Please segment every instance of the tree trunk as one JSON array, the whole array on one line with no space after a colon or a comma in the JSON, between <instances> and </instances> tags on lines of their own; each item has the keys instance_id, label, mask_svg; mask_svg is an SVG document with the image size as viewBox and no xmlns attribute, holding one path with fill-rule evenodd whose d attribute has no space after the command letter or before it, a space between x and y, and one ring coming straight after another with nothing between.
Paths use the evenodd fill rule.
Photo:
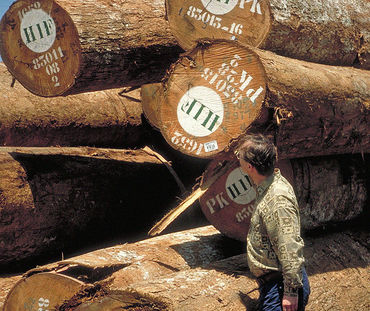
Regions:
<instances>
[{"instance_id":1,"label":"tree trunk","mask_svg":"<svg viewBox=\"0 0 370 311\"><path fill-rule=\"evenodd\" d=\"M2 90L0 97L1 104L0 109L0 144L7 146L81 146L85 145L103 147L119 147L128 148L144 146L148 131L142 125L142 111L139 90L134 91L124 94L118 89L87 93L52 99L35 96L22 87L18 82L10 89L11 76L6 70L4 64L0 64L0 86Z\"/></svg>"},{"instance_id":2,"label":"tree trunk","mask_svg":"<svg viewBox=\"0 0 370 311\"><path fill-rule=\"evenodd\" d=\"M270 31L271 23L271 18L270 7L268 1L247 1L243 0L231 1L205 1L185 0L181 1L175 0L166 0L166 10L170 28L182 48L186 50L190 50L195 47L196 43L199 39L209 38L231 40L236 40L244 45L259 46L264 40Z\"/></svg>"},{"instance_id":3,"label":"tree trunk","mask_svg":"<svg viewBox=\"0 0 370 311\"><path fill-rule=\"evenodd\" d=\"M183 56L171 69L169 77L164 86L164 92L165 98L162 102L159 110L160 130L167 142L174 148L188 155L203 158L210 158L225 148L233 137L237 137L252 121L260 115L263 100L266 90L266 79L265 72L258 55L251 50L231 41L216 41L210 46L206 43ZM235 88L239 85L239 89Z\"/></svg>"},{"instance_id":4,"label":"tree trunk","mask_svg":"<svg viewBox=\"0 0 370 311\"><path fill-rule=\"evenodd\" d=\"M257 292L249 293L256 288L257 284L248 269L245 254L241 254L215 263L206 268L199 268L182 271L151 280L133 284L121 293L117 292L100 297L70 308L66 307L60 310L92 311L97 309L106 311L119 309L132 310L142 307L142 310L165 310L178 311L199 310L216 311L257 310ZM365 246L360 245L350 234L338 233L326 237L306 239L306 267L311 287L311 295L306 310L351 310L356 305L356 310L363 311L368 310L368 303L369 253Z\"/></svg>"},{"instance_id":5,"label":"tree trunk","mask_svg":"<svg viewBox=\"0 0 370 311\"><path fill-rule=\"evenodd\" d=\"M130 284L155 278L178 271L199 267L204 267L215 261L236 255L243 251L240 245L222 235L212 226L207 226L178 232L154 238L133 243L119 245L94 251L51 264L33 269L24 274L23 281L15 285L11 290L4 305L4 311L11 310L10 306L23 306L24 302L31 300L37 296L36 292L30 293L30 289L38 288L41 296L52 302L60 304L62 301L56 299L63 290L63 284L71 279L83 284L85 289L90 284L97 282L107 284L106 289L113 290L125 288ZM68 297L63 298L71 298L83 288L74 286L68 293ZM51 285L39 284L46 277L55 279ZM50 309L56 306L49 305ZM58 278L51 275L58 275Z\"/></svg>"},{"instance_id":6,"label":"tree trunk","mask_svg":"<svg viewBox=\"0 0 370 311\"><path fill-rule=\"evenodd\" d=\"M338 154L370 153L370 123L369 116L370 108L369 104L370 96L370 72L346 67L336 67L311 63L285 58L266 51L257 51L266 70L268 91L265 102L265 107L274 108L276 131L275 136L280 158L294 158Z\"/></svg>"},{"instance_id":7,"label":"tree trunk","mask_svg":"<svg viewBox=\"0 0 370 311\"><path fill-rule=\"evenodd\" d=\"M170 32L165 19L164 1L128 1L116 0L112 1L96 0L61 0L57 1L45 0L21 0L12 5L1 21L0 49L2 58L12 75L30 91L41 96L53 96L128 86L139 86L145 83L159 82L164 75L168 66L176 59L181 51Z\"/></svg>"},{"instance_id":8,"label":"tree trunk","mask_svg":"<svg viewBox=\"0 0 370 311\"><path fill-rule=\"evenodd\" d=\"M44 254L50 258L62 252L69 251L90 243L119 235L129 238L131 234L139 235L147 232L157 212L172 202L179 193L178 186L165 166L156 157L141 150L129 150L86 148L8 148L2 147L0 153L0 266L9 272L9 262L14 269L18 264L38 257ZM68 242L77 238L73 243Z\"/></svg>"},{"instance_id":9,"label":"tree trunk","mask_svg":"<svg viewBox=\"0 0 370 311\"><path fill-rule=\"evenodd\" d=\"M337 67L306 62L279 56L273 53L256 49L251 50L231 42L217 41L212 43L202 43L197 48L183 56L172 68L168 79L164 85L165 98L160 109L161 132L170 145L186 154L197 157L211 157L223 150L230 141L242 134L245 129L250 132L256 131L274 135L281 159L338 154L366 153L370 152L370 123L369 119L370 79L370 71L341 67ZM207 92L193 94L196 88L205 88ZM211 101L209 93L220 99ZM259 107L266 91L265 104ZM260 60L264 66L259 68Z\"/></svg>"},{"instance_id":10,"label":"tree trunk","mask_svg":"<svg viewBox=\"0 0 370 311\"><path fill-rule=\"evenodd\" d=\"M216 2L188 0L179 1L173 0L166 0L167 12L170 28L180 44L185 50L189 50L195 46L197 40L204 38L227 39L235 39L242 44L256 46L273 51L281 55L313 62L335 65L358 66L364 69L370 69L370 25L368 17L370 13L370 9L366 1L358 0L335 0L310 2L291 0L262 0L220 1Z\"/></svg>"},{"instance_id":11,"label":"tree trunk","mask_svg":"<svg viewBox=\"0 0 370 311\"><path fill-rule=\"evenodd\" d=\"M265 41L259 48L270 50L284 56L291 57L308 61L334 65L354 66L368 70L370 69L370 20L369 22L370 6L366 1L358 0L343 0L339 1L335 0L308 2L292 0L270 0L270 7L272 15L272 24L271 29Z\"/></svg>"},{"instance_id":12,"label":"tree trunk","mask_svg":"<svg viewBox=\"0 0 370 311\"><path fill-rule=\"evenodd\" d=\"M368 201L369 170L366 165L369 159L367 154L364 159L359 155L344 155L340 156L294 159L282 161L278 164L282 173L291 183L295 191L299 205L302 230L309 231L327 225L338 223L344 223L357 217L365 212ZM220 164L226 162L228 166L227 172L221 176L213 183L209 187L200 199L200 204L202 211L211 224L227 236L243 241L249 229L250 219L253 211L256 194L249 177L240 170L239 162L232 152L218 156L211 162L204 175L204 181L211 177Z\"/></svg>"}]
</instances>

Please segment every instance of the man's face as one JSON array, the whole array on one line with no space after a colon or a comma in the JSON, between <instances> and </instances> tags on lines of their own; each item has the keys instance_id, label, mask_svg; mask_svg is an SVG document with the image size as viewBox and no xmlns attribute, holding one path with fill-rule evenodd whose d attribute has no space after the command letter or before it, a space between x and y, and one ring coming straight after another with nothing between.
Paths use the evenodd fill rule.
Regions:
<instances>
[{"instance_id":1,"label":"man's face","mask_svg":"<svg viewBox=\"0 0 370 311\"><path fill-rule=\"evenodd\" d=\"M240 166L242 170L245 174L250 175L251 169L251 164L243 159L241 158L240 157L239 162Z\"/></svg>"}]
</instances>

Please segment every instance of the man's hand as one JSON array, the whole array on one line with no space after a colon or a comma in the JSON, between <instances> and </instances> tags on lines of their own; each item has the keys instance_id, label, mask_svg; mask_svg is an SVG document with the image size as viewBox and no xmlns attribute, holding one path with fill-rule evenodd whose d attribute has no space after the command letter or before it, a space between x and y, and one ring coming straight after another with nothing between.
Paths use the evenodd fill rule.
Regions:
<instances>
[{"instance_id":1,"label":"man's hand","mask_svg":"<svg viewBox=\"0 0 370 311\"><path fill-rule=\"evenodd\" d=\"M283 311L296 311L298 308L298 297L297 295L293 296L285 295L283 297L282 303Z\"/></svg>"}]
</instances>

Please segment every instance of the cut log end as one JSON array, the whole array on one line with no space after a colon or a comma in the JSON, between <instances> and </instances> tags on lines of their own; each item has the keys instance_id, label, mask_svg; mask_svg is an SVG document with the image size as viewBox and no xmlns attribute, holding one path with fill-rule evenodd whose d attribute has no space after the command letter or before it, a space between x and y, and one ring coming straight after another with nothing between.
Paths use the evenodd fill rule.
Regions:
<instances>
[{"instance_id":1,"label":"cut log end","mask_svg":"<svg viewBox=\"0 0 370 311\"><path fill-rule=\"evenodd\" d=\"M20 0L13 4L5 14L0 23L0 49L1 57L11 73L23 86L36 95L48 97L62 94L72 87L79 72L81 61L81 50L78 32L69 14L54 1L44 1Z\"/></svg>"},{"instance_id":2,"label":"cut log end","mask_svg":"<svg viewBox=\"0 0 370 311\"><path fill-rule=\"evenodd\" d=\"M167 141L173 148L191 156L203 158L210 158L224 149L229 144L230 139L238 137L260 114L266 90L266 81L264 68L257 55L250 49L242 46L235 42L219 40L211 43L207 42L202 43L193 50L181 58L173 67L165 86L165 98L161 105L159 115L161 132Z\"/></svg>"},{"instance_id":3,"label":"cut log end","mask_svg":"<svg viewBox=\"0 0 370 311\"><path fill-rule=\"evenodd\" d=\"M208 38L232 40L236 40L242 44L254 46L259 46L263 41L269 32L271 23L269 1L240 1L236 0L210 1L206 0L198 1L193 0L177 1L170 1L166 1L167 14L170 27L174 35L183 49L188 50L194 47L199 39Z\"/></svg>"},{"instance_id":4,"label":"cut log end","mask_svg":"<svg viewBox=\"0 0 370 311\"><path fill-rule=\"evenodd\" d=\"M36 274L28 278L22 279L18 281L9 293L4 304L3 310L6 311L18 310L20 306L27 310L51 310L64 301L71 298L75 293L81 289L83 283L73 278L66 276L50 272L46 272L37 274Z\"/></svg>"}]
</instances>

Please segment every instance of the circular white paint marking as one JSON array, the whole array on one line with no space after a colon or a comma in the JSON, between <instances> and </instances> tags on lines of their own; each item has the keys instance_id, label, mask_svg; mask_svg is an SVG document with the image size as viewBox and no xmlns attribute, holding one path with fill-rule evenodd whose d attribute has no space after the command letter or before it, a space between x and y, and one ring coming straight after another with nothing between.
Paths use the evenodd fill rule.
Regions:
<instances>
[{"instance_id":1,"label":"circular white paint marking","mask_svg":"<svg viewBox=\"0 0 370 311\"><path fill-rule=\"evenodd\" d=\"M56 36L56 27L53 19L51 16L41 9L32 9L23 15L24 17L21 22L20 30L22 39L24 43L28 48L34 52L38 53L42 53L48 50L53 44L55 40Z\"/></svg>"},{"instance_id":2,"label":"circular white paint marking","mask_svg":"<svg viewBox=\"0 0 370 311\"><path fill-rule=\"evenodd\" d=\"M182 97L179 102L177 109L177 115L179 123L186 132L197 137L205 137L215 132L222 123L224 114L224 107L220 96L215 91L210 88L202 86L197 86L188 90Z\"/></svg>"},{"instance_id":3,"label":"circular white paint marking","mask_svg":"<svg viewBox=\"0 0 370 311\"><path fill-rule=\"evenodd\" d=\"M201 0L202 3L207 11L216 15L223 15L231 11L237 5L238 1L239 0Z\"/></svg>"},{"instance_id":4,"label":"circular white paint marking","mask_svg":"<svg viewBox=\"0 0 370 311\"><path fill-rule=\"evenodd\" d=\"M256 194L255 190L251 184L246 174L243 173L240 167L238 167L231 172L227 178L225 186L227 193L231 200L232 200L238 204L243 205L247 204L251 202L256 198Z\"/></svg>"}]
</instances>

